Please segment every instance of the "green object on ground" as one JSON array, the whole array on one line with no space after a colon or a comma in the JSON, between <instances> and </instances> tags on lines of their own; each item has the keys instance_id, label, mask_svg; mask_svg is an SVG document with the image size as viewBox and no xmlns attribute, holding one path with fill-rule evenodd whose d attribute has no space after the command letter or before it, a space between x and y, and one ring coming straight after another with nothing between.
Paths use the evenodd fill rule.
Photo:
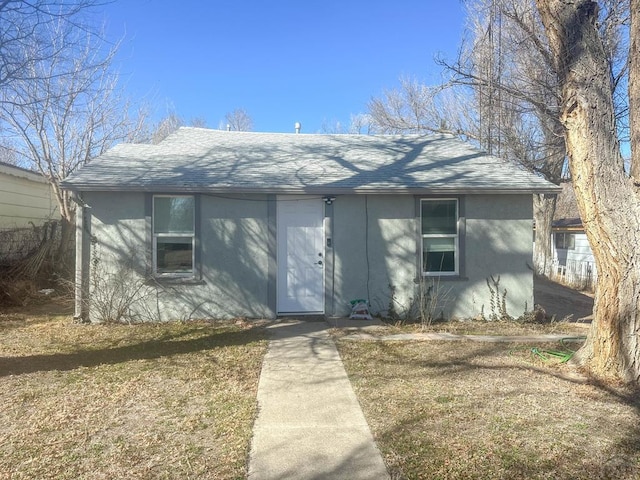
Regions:
<instances>
[{"instance_id":1,"label":"green object on ground","mask_svg":"<svg viewBox=\"0 0 640 480\"><path fill-rule=\"evenodd\" d=\"M570 349L566 346L566 342L572 340L581 340L587 337L567 337L561 339L560 342L564 349L563 351L555 350L541 349L537 347L532 348L531 351L534 355L536 355L545 361L555 358L560 359L560 363L566 363L572 358L576 351Z\"/></svg>"}]
</instances>

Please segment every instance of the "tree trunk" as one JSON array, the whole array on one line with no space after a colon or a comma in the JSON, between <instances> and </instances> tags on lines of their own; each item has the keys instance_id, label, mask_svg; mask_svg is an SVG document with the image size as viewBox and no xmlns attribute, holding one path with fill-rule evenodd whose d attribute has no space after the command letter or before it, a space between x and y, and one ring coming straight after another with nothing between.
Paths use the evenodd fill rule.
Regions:
<instances>
[{"instance_id":1,"label":"tree trunk","mask_svg":"<svg viewBox=\"0 0 640 480\"><path fill-rule=\"evenodd\" d=\"M636 72L640 71L640 0L630 0L630 13L631 17L630 28L631 34L629 50L629 70L636 73L630 73L629 78L628 92L629 100L629 122L631 126L630 135L631 144L637 148L632 148L631 165L630 173L636 183L640 183L640 75Z\"/></svg>"},{"instance_id":2,"label":"tree trunk","mask_svg":"<svg viewBox=\"0 0 640 480\"><path fill-rule=\"evenodd\" d=\"M55 256L56 268L56 272L69 279L72 272L73 272L74 262L75 229L75 219L69 220L63 217L61 217L61 230L60 243L58 246L57 252Z\"/></svg>"},{"instance_id":3,"label":"tree trunk","mask_svg":"<svg viewBox=\"0 0 640 480\"><path fill-rule=\"evenodd\" d=\"M552 262L553 258L552 249L552 224L556 206L556 195L538 194L534 194L533 199L533 210L535 226L535 236L534 255L533 259L534 265L534 272L538 275L549 277L551 273Z\"/></svg>"},{"instance_id":4,"label":"tree trunk","mask_svg":"<svg viewBox=\"0 0 640 480\"><path fill-rule=\"evenodd\" d=\"M616 132L610 71L605 52L597 31L597 3L586 0L536 0L557 65L563 100L561 113L574 188L585 230L594 254L598 271L594 310L594 319L587 341L576 358L596 375L607 376L613 375L635 382L640 382L640 213L640 193L625 172ZM638 73L631 70L630 76Z\"/></svg>"},{"instance_id":5,"label":"tree trunk","mask_svg":"<svg viewBox=\"0 0 640 480\"><path fill-rule=\"evenodd\" d=\"M535 274L550 277L553 258L552 243L552 225L556 210L557 195L534 195L533 208L535 225L534 268ZM541 121L543 125L545 152L545 160L542 170L546 179L556 184L560 184L562 177L562 172L566 156L566 147L563 135L563 131L559 121L548 116L541 116Z\"/></svg>"}]
</instances>

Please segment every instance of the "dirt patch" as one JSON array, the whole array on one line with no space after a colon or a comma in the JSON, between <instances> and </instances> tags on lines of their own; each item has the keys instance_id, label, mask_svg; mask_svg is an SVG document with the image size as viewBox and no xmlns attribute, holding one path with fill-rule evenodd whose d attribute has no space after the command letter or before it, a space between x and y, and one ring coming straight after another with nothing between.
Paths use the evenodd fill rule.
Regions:
<instances>
[{"instance_id":1,"label":"dirt patch","mask_svg":"<svg viewBox=\"0 0 640 480\"><path fill-rule=\"evenodd\" d=\"M577 291L565 286L542 277L535 277L534 282L534 303L541 306L544 310L548 318L555 318L556 321L567 320L578 322L589 323L593 317L593 295L583 292Z\"/></svg>"}]
</instances>

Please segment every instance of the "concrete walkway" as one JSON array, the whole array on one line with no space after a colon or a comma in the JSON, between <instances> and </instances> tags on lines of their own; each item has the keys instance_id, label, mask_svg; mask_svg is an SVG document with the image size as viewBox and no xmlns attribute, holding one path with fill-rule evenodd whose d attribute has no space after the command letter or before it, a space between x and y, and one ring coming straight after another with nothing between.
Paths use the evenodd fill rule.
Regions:
<instances>
[{"instance_id":1,"label":"concrete walkway","mask_svg":"<svg viewBox=\"0 0 640 480\"><path fill-rule=\"evenodd\" d=\"M334 343L326 331L328 327L324 321L312 322L290 321L275 324L269 327L273 336L263 364L257 396L259 412L254 428L249 463L249 480L292 479L300 480L323 479L360 479L373 480L389 478L385 466L346 374Z\"/></svg>"}]
</instances>

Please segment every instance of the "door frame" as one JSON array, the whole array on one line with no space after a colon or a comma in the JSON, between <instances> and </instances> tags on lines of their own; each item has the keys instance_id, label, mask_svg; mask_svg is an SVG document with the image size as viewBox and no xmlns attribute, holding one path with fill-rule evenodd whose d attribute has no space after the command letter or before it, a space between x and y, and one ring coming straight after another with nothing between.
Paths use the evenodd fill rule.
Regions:
<instances>
[{"instance_id":1,"label":"door frame","mask_svg":"<svg viewBox=\"0 0 640 480\"><path fill-rule=\"evenodd\" d=\"M276 315L324 315L326 308L326 297L325 293L326 285L326 251L324 239L325 235L325 206L322 198L305 195L276 195L276 243L275 247L276 259ZM286 288L282 281L281 261L287 261L280 258L281 250L281 242L286 241L286 236L282 229L283 214L281 209L282 201L295 201L297 200L306 201L316 203L318 210L317 226L320 230L319 237L319 245L322 255L321 260L323 261L321 277L321 286L318 292L318 304L322 307L318 310L311 310L291 311L282 307L281 302L281 288Z\"/></svg>"}]
</instances>

